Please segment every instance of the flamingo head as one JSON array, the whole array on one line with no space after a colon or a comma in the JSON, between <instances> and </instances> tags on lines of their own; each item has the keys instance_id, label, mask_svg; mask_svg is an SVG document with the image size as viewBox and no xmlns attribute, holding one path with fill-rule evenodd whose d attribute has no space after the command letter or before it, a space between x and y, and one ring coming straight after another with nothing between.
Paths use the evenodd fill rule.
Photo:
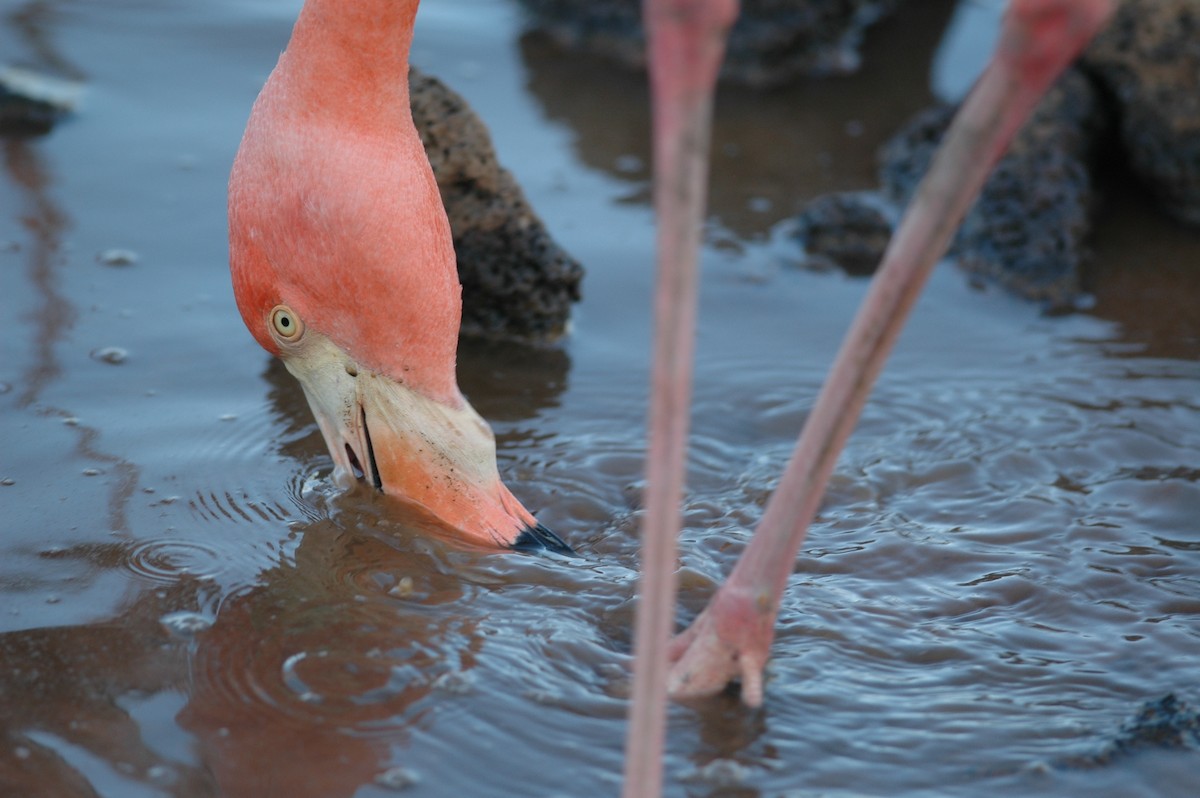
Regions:
<instances>
[{"instance_id":1,"label":"flamingo head","mask_svg":"<svg viewBox=\"0 0 1200 798\"><path fill-rule=\"evenodd\" d=\"M235 296L242 316L252 335L299 379L335 464L335 479L347 483L357 479L420 509L461 538L488 546L569 548L525 509L498 477L494 433L459 392L454 371L462 301L449 225L430 166L412 122L404 71L372 81L387 66L406 68L406 59L399 65L371 54L371 42L349 42L345 48L326 23L305 37L305 20L324 8L312 2L302 14L290 44L256 102L231 174L229 194L230 258ZM398 45L394 38L377 46L389 52Z\"/></svg>"}]
</instances>

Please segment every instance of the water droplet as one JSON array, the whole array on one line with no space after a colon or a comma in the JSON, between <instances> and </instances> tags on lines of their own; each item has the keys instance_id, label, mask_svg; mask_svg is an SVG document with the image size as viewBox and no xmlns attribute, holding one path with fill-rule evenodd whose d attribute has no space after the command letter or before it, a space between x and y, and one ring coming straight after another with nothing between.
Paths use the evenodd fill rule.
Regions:
<instances>
[{"instance_id":1,"label":"water droplet","mask_svg":"<svg viewBox=\"0 0 1200 798\"><path fill-rule=\"evenodd\" d=\"M414 584L413 579L409 576L404 576L399 580L395 586L388 590L388 594L397 598L406 598L412 595L414 591Z\"/></svg>"},{"instance_id":2,"label":"water droplet","mask_svg":"<svg viewBox=\"0 0 1200 798\"><path fill-rule=\"evenodd\" d=\"M146 774L147 780L157 785L164 786L169 786L175 783L175 774L172 769L164 765L153 765L147 769Z\"/></svg>"},{"instance_id":3,"label":"water droplet","mask_svg":"<svg viewBox=\"0 0 1200 798\"><path fill-rule=\"evenodd\" d=\"M15 480L12 478L7 477L0 479L0 485L5 486L11 486L15 484Z\"/></svg>"},{"instance_id":4,"label":"water droplet","mask_svg":"<svg viewBox=\"0 0 1200 798\"><path fill-rule=\"evenodd\" d=\"M102 474L102 470L94 468L85 468L81 473L85 476L96 476Z\"/></svg>"},{"instance_id":5,"label":"water droplet","mask_svg":"<svg viewBox=\"0 0 1200 798\"><path fill-rule=\"evenodd\" d=\"M97 261L102 264L108 266L117 267L133 265L137 263L139 259L139 255L135 252L131 250L119 248L110 248L99 253L96 257Z\"/></svg>"},{"instance_id":6,"label":"water droplet","mask_svg":"<svg viewBox=\"0 0 1200 798\"><path fill-rule=\"evenodd\" d=\"M409 768L401 767L393 767L378 774L375 779L376 784L387 789L399 791L416 785L420 780L418 774Z\"/></svg>"},{"instance_id":7,"label":"water droplet","mask_svg":"<svg viewBox=\"0 0 1200 798\"><path fill-rule=\"evenodd\" d=\"M227 413L229 414L224 414L219 417L219 420L225 422L235 421L237 418L237 414Z\"/></svg>"},{"instance_id":8,"label":"water droplet","mask_svg":"<svg viewBox=\"0 0 1200 798\"><path fill-rule=\"evenodd\" d=\"M12 384L5 382L0 382L0 394L4 394L10 392L12 389Z\"/></svg>"},{"instance_id":9,"label":"water droplet","mask_svg":"<svg viewBox=\"0 0 1200 798\"><path fill-rule=\"evenodd\" d=\"M76 426L80 423L80 419L76 417L68 417L63 419L63 424L69 426Z\"/></svg>"},{"instance_id":10,"label":"water droplet","mask_svg":"<svg viewBox=\"0 0 1200 798\"><path fill-rule=\"evenodd\" d=\"M61 597L57 595L49 595L46 599L46 604L56 604L61 602Z\"/></svg>"},{"instance_id":11,"label":"water droplet","mask_svg":"<svg viewBox=\"0 0 1200 798\"><path fill-rule=\"evenodd\" d=\"M112 364L118 364L122 363L128 358L128 354L127 350L113 346L96 348L90 354L93 359Z\"/></svg>"},{"instance_id":12,"label":"water droplet","mask_svg":"<svg viewBox=\"0 0 1200 798\"><path fill-rule=\"evenodd\" d=\"M185 611L180 611L166 614L160 618L160 623L171 633L182 638L189 639L206 630L212 626L212 620L198 613Z\"/></svg>"}]
</instances>

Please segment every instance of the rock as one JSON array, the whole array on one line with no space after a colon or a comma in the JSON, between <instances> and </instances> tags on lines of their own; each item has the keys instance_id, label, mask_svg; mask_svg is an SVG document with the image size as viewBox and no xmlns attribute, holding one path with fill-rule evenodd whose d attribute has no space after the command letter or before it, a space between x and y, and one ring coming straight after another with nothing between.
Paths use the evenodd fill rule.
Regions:
<instances>
[{"instance_id":1,"label":"rock","mask_svg":"<svg viewBox=\"0 0 1200 798\"><path fill-rule=\"evenodd\" d=\"M460 96L436 79L412 67L409 78L414 121L432 165L450 221L463 291L463 332L473 334L512 336L532 340L549 340L564 334L572 302L579 301L583 268L554 242L510 173L499 165L486 127Z\"/></svg>"},{"instance_id":2,"label":"rock","mask_svg":"<svg viewBox=\"0 0 1200 798\"><path fill-rule=\"evenodd\" d=\"M1148 184L1163 207L1175 218L1190 225L1200 225L1200 0L1123 0L1111 24L1085 53L1084 64L1095 73L1114 98L1118 108L1120 135L1134 174Z\"/></svg>"},{"instance_id":3,"label":"rock","mask_svg":"<svg viewBox=\"0 0 1200 798\"><path fill-rule=\"evenodd\" d=\"M872 274L879 265L891 235L892 223L878 200L867 194L846 192L823 195L809 203L799 217L796 235L804 247L810 264L819 267L831 263L851 275L863 276Z\"/></svg>"},{"instance_id":4,"label":"rock","mask_svg":"<svg viewBox=\"0 0 1200 798\"><path fill-rule=\"evenodd\" d=\"M963 269L1030 299L1048 304L1052 308L1071 307L1079 295L1094 193L1089 167L1107 124L1107 115L1096 90L1082 73L1072 68L1055 84L994 171L952 243L949 253ZM938 107L921 112L880 149L880 180L885 198L905 206L925 172L955 110L951 107Z\"/></svg>"},{"instance_id":5,"label":"rock","mask_svg":"<svg viewBox=\"0 0 1200 798\"><path fill-rule=\"evenodd\" d=\"M758 87L776 85L799 75L843 74L856 71L860 62L858 50L864 29L897 7L901 0L742 0L738 20L730 34L722 77L731 81ZM645 59L640 0L520 0L531 14L534 27L544 31L563 46L599 52L632 67L644 68Z\"/></svg>"},{"instance_id":6,"label":"rock","mask_svg":"<svg viewBox=\"0 0 1200 798\"><path fill-rule=\"evenodd\" d=\"M1124 724L1113 740L1095 754L1073 757L1058 761L1056 765L1075 768L1106 766L1121 758L1149 749L1182 750L1200 751L1200 714L1172 692L1156 700L1144 702L1135 716Z\"/></svg>"},{"instance_id":7,"label":"rock","mask_svg":"<svg viewBox=\"0 0 1200 798\"><path fill-rule=\"evenodd\" d=\"M51 77L34 71L12 67L0 68L0 136L33 136L48 133L57 122L74 111L82 90L79 84Z\"/></svg>"}]
</instances>

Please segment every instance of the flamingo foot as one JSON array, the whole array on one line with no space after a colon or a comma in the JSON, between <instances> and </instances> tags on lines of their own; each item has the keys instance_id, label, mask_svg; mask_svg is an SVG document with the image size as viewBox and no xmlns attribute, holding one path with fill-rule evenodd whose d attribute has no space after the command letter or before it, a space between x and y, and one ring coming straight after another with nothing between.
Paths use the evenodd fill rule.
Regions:
<instances>
[{"instance_id":1,"label":"flamingo foot","mask_svg":"<svg viewBox=\"0 0 1200 798\"><path fill-rule=\"evenodd\" d=\"M672 664L668 676L668 691L672 698L681 699L705 697L719 693L735 680L740 681L742 702L752 707L760 706L763 700L763 673L773 639L778 606L768 590L745 588L727 581L690 626L671 641L667 656Z\"/></svg>"}]
</instances>

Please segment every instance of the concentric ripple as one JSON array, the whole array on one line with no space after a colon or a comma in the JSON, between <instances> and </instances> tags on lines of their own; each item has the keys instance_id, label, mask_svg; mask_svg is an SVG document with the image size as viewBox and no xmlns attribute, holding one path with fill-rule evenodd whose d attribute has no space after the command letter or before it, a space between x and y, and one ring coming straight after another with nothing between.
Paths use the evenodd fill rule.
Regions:
<instances>
[{"instance_id":1,"label":"concentric ripple","mask_svg":"<svg viewBox=\"0 0 1200 798\"><path fill-rule=\"evenodd\" d=\"M200 579L213 579L224 570L223 557L216 548L196 541L177 539L158 539L138 542L126 549L124 565L137 576L161 583L175 583L185 578Z\"/></svg>"},{"instance_id":2,"label":"concentric ripple","mask_svg":"<svg viewBox=\"0 0 1200 798\"><path fill-rule=\"evenodd\" d=\"M445 651L454 648L461 630L449 630L435 624L408 622L387 603L374 601L329 603L274 595L269 586L248 591L226 604L213 627L197 635L193 672L195 682L187 720L199 735L243 728L285 736L299 729L320 733L368 735L394 731L409 725L413 707L434 688L436 680L448 670Z\"/></svg>"}]
</instances>

